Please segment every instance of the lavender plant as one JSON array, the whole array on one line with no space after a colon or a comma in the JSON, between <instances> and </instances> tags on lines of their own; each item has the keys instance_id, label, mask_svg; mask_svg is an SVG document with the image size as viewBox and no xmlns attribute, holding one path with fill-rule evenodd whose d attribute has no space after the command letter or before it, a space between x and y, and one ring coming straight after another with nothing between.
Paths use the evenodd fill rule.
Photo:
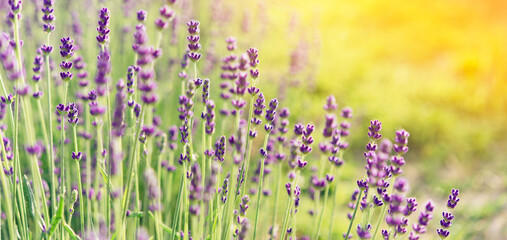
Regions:
<instances>
[{"instance_id":1,"label":"lavender plant","mask_svg":"<svg viewBox=\"0 0 507 240\"><path fill-rule=\"evenodd\" d=\"M369 142L363 155L366 161L364 178L358 181L349 207L352 211L348 223L334 220L342 205L339 196L346 188L341 172L351 128L352 109L347 107L338 112L337 98L329 95L324 106L326 114L323 124L289 124L301 117L289 114L288 99L272 96L271 76L260 78L260 60L262 52L255 48L240 49L246 43L233 37L226 38L223 53L214 48L215 40L224 38L208 25L190 19L189 3L170 0L158 7L153 23L141 3L126 1L122 2L123 20L117 8L102 6L102 2L90 2L82 12L98 18L96 32L86 32L84 26L90 25L75 12L67 11L76 3L62 4L49 0L30 2L28 11L37 9L41 22L23 21L21 0L8 0L8 9L0 8L8 15L7 31L0 34L1 84L0 118L1 198L0 239L130 239L233 239L305 239L306 234L320 240L322 227L329 229L327 239L337 239L333 231L338 226L348 229L344 236L346 240L354 234L360 239L374 239L380 233L384 239L408 238L414 240L426 233L435 207L432 201L427 202L410 229L408 217L417 211L418 203L410 194L407 180L402 177L410 134L403 129L395 132L394 144L381 136L382 122L373 120L368 129ZM312 204L307 195L313 199L313 210L312 229L300 228L303 216L297 211ZM447 238L454 215L445 211L436 235ZM23 24L42 24L40 34L23 34ZM459 202L458 191L453 189L446 206L451 210ZM53 55L53 34L66 37L59 39L59 56ZM214 58L224 55L221 66L216 66ZM26 78L27 67L32 68L31 83ZM306 166L316 169L310 179ZM320 151L312 151L317 141ZM54 62L60 61L58 74ZM180 60L180 70L174 68ZM23 37L28 44L23 48Z\"/></svg>"}]
</instances>

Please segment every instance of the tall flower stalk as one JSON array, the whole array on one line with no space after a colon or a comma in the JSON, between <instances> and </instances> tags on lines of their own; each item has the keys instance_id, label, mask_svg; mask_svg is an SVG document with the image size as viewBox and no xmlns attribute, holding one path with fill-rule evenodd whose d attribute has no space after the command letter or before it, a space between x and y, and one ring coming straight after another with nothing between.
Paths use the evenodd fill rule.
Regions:
<instances>
[{"instance_id":1,"label":"tall flower stalk","mask_svg":"<svg viewBox=\"0 0 507 240\"><path fill-rule=\"evenodd\" d=\"M264 127L266 134L263 147L260 151L261 156L260 163L260 170L258 186L257 197L257 202L254 228L253 237L255 239L257 231L257 227L259 219L259 215L260 207L263 182L264 174L264 170L265 160L267 156L268 152L267 151L267 147L269 136L274 127L272 124L276 116L276 109L278 106L278 99L272 99L269 104L269 109L267 109L265 115L266 123Z\"/></svg>"}]
</instances>

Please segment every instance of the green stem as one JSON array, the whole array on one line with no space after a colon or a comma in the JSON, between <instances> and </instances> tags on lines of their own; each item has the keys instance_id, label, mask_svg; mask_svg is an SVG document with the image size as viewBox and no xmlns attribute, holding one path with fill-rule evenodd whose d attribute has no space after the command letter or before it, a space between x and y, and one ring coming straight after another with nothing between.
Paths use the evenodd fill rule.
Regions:
<instances>
[{"instance_id":1,"label":"green stem","mask_svg":"<svg viewBox=\"0 0 507 240\"><path fill-rule=\"evenodd\" d=\"M12 211L14 209L11 202L11 186L8 185L8 181L5 175L4 169L0 170L0 175L2 180L2 184L4 196L4 198L6 202L5 213L6 211L7 222L10 239L14 240L15 238L16 240L16 233L14 225L14 217ZM2 141L1 145L2 153L2 159L3 163L8 163L6 155L4 142ZM1 129L0 132L1 134Z\"/></svg>"},{"instance_id":2,"label":"green stem","mask_svg":"<svg viewBox=\"0 0 507 240\"><path fill-rule=\"evenodd\" d=\"M61 146L61 161L60 159L61 165L61 189L61 193L65 194L65 174L65 147L64 149L65 134L64 125L65 121L65 117L62 113L61 118L60 124L61 130L60 128L61 136L60 142ZM63 104L65 105L67 101L68 87L68 82L64 82L64 95Z\"/></svg>"},{"instance_id":3,"label":"green stem","mask_svg":"<svg viewBox=\"0 0 507 240\"><path fill-rule=\"evenodd\" d=\"M84 208L84 200L82 192L83 192L82 186L81 173L80 159L76 159L75 164L76 162L76 168L78 180L78 184L79 192L78 190L79 195L80 219L81 233L84 233L84 222L85 217ZM76 129L76 125L73 126L73 132L74 148L76 155L78 152L77 133Z\"/></svg>"},{"instance_id":4,"label":"green stem","mask_svg":"<svg viewBox=\"0 0 507 240\"><path fill-rule=\"evenodd\" d=\"M121 229L120 233L124 233L126 229L126 213L128 206L130 198L131 187L132 183L132 177L134 174L134 170L136 165L137 159L137 154L138 142L139 142L136 138L140 135L141 127L143 123L144 113L145 115L145 110L144 106L141 106L141 112L140 117L137 122L136 130L133 136L134 145L131 150L130 157L129 168L127 176L126 188L123 196L122 203L122 216ZM125 234L120 234L123 236L119 239L123 239L124 235Z\"/></svg>"},{"instance_id":5,"label":"green stem","mask_svg":"<svg viewBox=\"0 0 507 240\"><path fill-rule=\"evenodd\" d=\"M290 193L292 193L288 197L286 210L284 220L281 231L281 236L283 236L279 239L285 239L286 234L286 230L288 226L288 223L290 216L294 214L292 210L292 204L291 204L294 200L293 195L294 197L294 192L296 185L297 187L298 180L300 176L300 171L298 168L296 171L296 177L292 184L291 183ZM294 217L292 218L293 222L293 226L292 231L293 229L293 234L297 234L295 232L295 222L296 224ZM304 161L304 155L303 157L302 161Z\"/></svg>"},{"instance_id":6,"label":"green stem","mask_svg":"<svg viewBox=\"0 0 507 240\"><path fill-rule=\"evenodd\" d=\"M183 240L188 240L189 238L188 229L189 231L189 211L188 184L187 178L185 175L184 180L184 186L183 190L184 194L183 196L184 206L183 213L184 211L184 235ZM185 161L184 163L184 167L185 171L188 171L187 163ZM187 172L183 173L186 174L186 173Z\"/></svg>"},{"instance_id":7,"label":"green stem","mask_svg":"<svg viewBox=\"0 0 507 240\"><path fill-rule=\"evenodd\" d=\"M231 174L229 178L233 180L229 182L230 184L229 189L231 189L232 190L235 185L237 190L233 191L228 191L227 202L226 201L225 215L224 213L225 218L223 219L224 223L223 228L224 226L224 233L222 236L222 240L230 239L229 234L230 227L229 225L230 221L232 218L232 208L235 203L236 203L238 195L239 195L238 192L240 188L239 186L239 182L236 180L239 178L234 178L233 175L237 170L240 179L241 177L242 172L240 172L235 168L237 168L236 164L232 163L233 164ZM239 110L236 114L236 128L239 132L240 117ZM231 196L234 196L234 200L232 202ZM243 171L243 167L242 170L240 171ZM230 195L233 194L235 195Z\"/></svg>"},{"instance_id":8,"label":"green stem","mask_svg":"<svg viewBox=\"0 0 507 240\"><path fill-rule=\"evenodd\" d=\"M181 205L181 201L183 196L184 186L185 171L183 169L182 174L180 184L179 192L178 193L177 202L173 217L172 225L172 229L177 229L178 227L178 220L180 215ZM171 233L171 237L170 240L173 240L176 236L176 232L178 231L174 231L172 235Z\"/></svg>"},{"instance_id":9,"label":"green stem","mask_svg":"<svg viewBox=\"0 0 507 240\"><path fill-rule=\"evenodd\" d=\"M51 79L51 71L49 59L49 53L45 57L46 72L47 80L47 90L48 108L47 112L49 127L48 131L49 133L49 144L48 153L50 160L49 168L50 173L49 175L50 179L51 199L52 212L55 212L56 208L56 189L55 191L56 182L54 176L54 167L53 138L53 127L52 116L53 112L52 107L52 99L51 84L52 86ZM48 47L50 43L50 33L45 34L47 35L46 43Z\"/></svg>"},{"instance_id":10,"label":"green stem","mask_svg":"<svg viewBox=\"0 0 507 240\"><path fill-rule=\"evenodd\" d=\"M206 231L205 230L205 219L204 198L205 179L206 171L206 162L208 157L207 157L205 153L206 149L206 121L202 120L202 161L201 176L202 174L201 180L202 192L201 190L200 209L200 217L201 225L200 223L201 230L200 234L196 236L201 236L202 234L202 239L204 239ZM210 168L211 170L211 166L210 164ZM208 210L211 211L211 209Z\"/></svg>"},{"instance_id":11,"label":"green stem","mask_svg":"<svg viewBox=\"0 0 507 240\"><path fill-rule=\"evenodd\" d=\"M329 183L326 187L325 192L323 204L321 208L319 221L318 221L316 233L314 239L318 239L320 235L320 231L321 225L323 218L325 212L324 211L327 204L328 197L329 193L329 187L330 189Z\"/></svg>"},{"instance_id":12,"label":"green stem","mask_svg":"<svg viewBox=\"0 0 507 240\"><path fill-rule=\"evenodd\" d=\"M347 232L344 238L346 240L349 238L350 231L352 226L357 212L358 206L360 202L362 194L362 190L361 189L357 198L353 214L352 218L351 218Z\"/></svg>"},{"instance_id":13,"label":"green stem","mask_svg":"<svg viewBox=\"0 0 507 240\"><path fill-rule=\"evenodd\" d=\"M264 163L265 157L262 157L260 161L261 161L259 177L258 189L257 194L257 202L255 220L253 236L253 239L255 239L257 232L258 221L260 206L260 201L262 189L264 173ZM266 149L269 137L269 132L267 132L265 138L263 148L265 151Z\"/></svg>"},{"instance_id":14,"label":"green stem","mask_svg":"<svg viewBox=\"0 0 507 240\"><path fill-rule=\"evenodd\" d=\"M242 169L245 173L245 179L248 179L248 174L249 162L251 155L251 150L252 140L248 137L246 138L248 138L245 155L244 157L245 161L243 163ZM253 113L254 95L255 94L252 94L250 100L249 114L248 117L247 122L248 122L246 134L248 136L251 129L251 121ZM242 193L246 193L246 181L243 186Z\"/></svg>"},{"instance_id":15,"label":"green stem","mask_svg":"<svg viewBox=\"0 0 507 240\"><path fill-rule=\"evenodd\" d=\"M330 219L334 219L336 205L337 201L339 177L335 177L336 180L335 187L333 194L333 199L331 211L331 215ZM333 228L333 221L330 221L329 225L329 229L328 238L330 239L332 238ZM337 158L342 159L343 157L343 152L345 151L340 151L339 153L339 157Z\"/></svg>"},{"instance_id":16,"label":"green stem","mask_svg":"<svg viewBox=\"0 0 507 240\"><path fill-rule=\"evenodd\" d=\"M273 205L273 217L271 233L272 237L275 238L276 230L275 228L277 215L277 211L278 207L277 207L280 191L280 186L283 167L282 162L278 162L278 167L276 171L276 178L277 178L275 186L275 195ZM283 145L281 144L279 144L280 153L282 153Z\"/></svg>"},{"instance_id":17,"label":"green stem","mask_svg":"<svg viewBox=\"0 0 507 240\"><path fill-rule=\"evenodd\" d=\"M26 207L24 191L22 187L23 178L21 178L20 162L19 155L19 142L18 144L19 138L19 99L15 104L15 119L14 124L15 132L14 137L15 157L14 170L16 177L19 181L19 182L16 186L14 194L18 199L18 205L17 203L18 212L22 212L19 217L20 218L22 227L19 229L21 233L22 239L26 238L28 234L28 230L27 217L25 211Z\"/></svg>"},{"instance_id":18,"label":"green stem","mask_svg":"<svg viewBox=\"0 0 507 240\"><path fill-rule=\"evenodd\" d=\"M387 208L387 204L384 204L382 207L381 213L380 215L377 223L375 229L372 239L374 240L375 239L377 234L378 234L378 230L380 229L380 226L383 220L384 218L385 220L385 216ZM390 196L393 190L393 187L391 187L389 194ZM393 184L397 178L395 176L392 182Z\"/></svg>"}]
</instances>

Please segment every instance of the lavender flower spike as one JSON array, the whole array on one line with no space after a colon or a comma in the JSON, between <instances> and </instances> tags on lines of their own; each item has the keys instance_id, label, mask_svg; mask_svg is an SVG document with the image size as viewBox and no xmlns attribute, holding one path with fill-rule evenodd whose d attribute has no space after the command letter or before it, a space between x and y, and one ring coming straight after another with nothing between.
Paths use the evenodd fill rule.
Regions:
<instances>
[{"instance_id":1,"label":"lavender flower spike","mask_svg":"<svg viewBox=\"0 0 507 240\"><path fill-rule=\"evenodd\" d=\"M53 6L54 4L53 0L44 0L43 2L44 6L42 9L42 11L44 14L42 18L43 22L44 22L43 27L44 31L48 33L52 32L54 29L55 28L53 24L52 26L52 23L54 19L54 15L52 14L54 10Z\"/></svg>"},{"instance_id":2,"label":"lavender flower spike","mask_svg":"<svg viewBox=\"0 0 507 240\"><path fill-rule=\"evenodd\" d=\"M190 35L187 37L188 43L189 41L188 48L190 51L187 55L191 61L196 62L201 58L201 54L198 53L199 49L201 48L201 44L199 42L200 37L199 34L200 31L199 26L199 22L194 20L190 20L188 23L187 21L188 31Z\"/></svg>"},{"instance_id":3,"label":"lavender flower spike","mask_svg":"<svg viewBox=\"0 0 507 240\"><path fill-rule=\"evenodd\" d=\"M454 218L454 214L453 216L451 212L442 212L443 219L439 221L442 228L436 230L440 238L443 239L447 238L451 232L447 229L452 225L452 221ZM454 209L459 201L459 198L457 198L459 191L458 189L452 189L450 196L449 194L449 199L447 203L447 208L448 206L449 210Z\"/></svg>"},{"instance_id":4,"label":"lavender flower spike","mask_svg":"<svg viewBox=\"0 0 507 240\"><path fill-rule=\"evenodd\" d=\"M108 33L109 35L110 29L108 29L109 25L110 11L106 8L102 8L100 11L99 15L99 19L98 23L99 27L97 29L98 35L96 38L97 42L102 45L106 44L108 42L109 38Z\"/></svg>"},{"instance_id":5,"label":"lavender flower spike","mask_svg":"<svg viewBox=\"0 0 507 240\"><path fill-rule=\"evenodd\" d=\"M65 37L67 38L63 38L60 40L62 44L60 47L60 53L64 61L61 62L60 66L62 70L60 74L61 77L64 82L67 82L71 80L73 76L73 74L69 72L71 69L73 64L70 61L68 62L64 60L70 59L74 54L73 49L73 40L69 37Z\"/></svg>"}]
</instances>

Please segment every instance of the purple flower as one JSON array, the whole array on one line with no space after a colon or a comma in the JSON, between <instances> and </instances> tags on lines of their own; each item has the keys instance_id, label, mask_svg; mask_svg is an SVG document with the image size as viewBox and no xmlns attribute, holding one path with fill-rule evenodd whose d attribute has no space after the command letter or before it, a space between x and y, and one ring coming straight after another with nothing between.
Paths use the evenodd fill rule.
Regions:
<instances>
[{"instance_id":1,"label":"purple flower","mask_svg":"<svg viewBox=\"0 0 507 240\"><path fill-rule=\"evenodd\" d=\"M326 102L324 106L324 110L328 112L331 112L337 109L338 107L337 103L336 105L336 100L334 96L332 95L331 95L327 97Z\"/></svg>"},{"instance_id":2,"label":"purple flower","mask_svg":"<svg viewBox=\"0 0 507 240\"><path fill-rule=\"evenodd\" d=\"M376 120L372 120L370 123L370 127L368 127L369 130L368 135L371 139L375 140L379 140L382 136L380 133L381 129L382 129L381 124L382 124L380 121Z\"/></svg>"},{"instance_id":3,"label":"purple flower","mask_svg":"<svg viewBox=\"0 0 507 240\"><path fill-rule=\"evenodd\" d=\"M215 127L215 115L214 110L215 106L214 101L210 99L210 100L207 101L206 105L205 112L203 112L201 116L205 121L205 131L207 135L211 135L214 133Z\"/></svg>"},{"instance_id":4,"label":"purple flower","mask_svg":"<svg viewBox=\"0 0 507 240\"><path fill-rule=\"evenodd\" d=\"M227 176L224 180L222 187L219 191L221 192L219 192L221 195L221 200L223 204L225 204L227 199L228 191L229 178Z\"/></svg>"},{"instance_id":5,"label":"purple flower","mask_svg":"<svg viewBox=\"0 0 507 240\"><path fill-rule=\"evenodd\" d=\"M159 185L158 186L158 181L156 177L157 176L154 170L150 167L149 167L145 170L144 174L144 178L148 193L148 198L151 200L155 200L159 199L161 195L161 191Z\"/></svg>"},{"instance_id":6,"label":"purple flower","mask_svg":"<svg viewBox=\"0 0 507 240\"><path fill-rule=\"evenodd\" d=\"M77 105L74 103L69 103L65 108L65 112L69 113L67 114L69 125L70 123L73 127L74 126L78 123L79 119L77 116L78 116L78 112Z\"/></svg>"},{"instance_id":7,"label":"purple flower","mask_svg":"<svg viewBox=\"0 0 507 240\"><path fill-rule=\"evenodd\" d=\"M188 23L187 21L188 31L190 35L187 37L188 43L189 41L188 48L190 51L187 55L191 61L196 62L201 58L201 54L198 53L199 49L201 48L201 44L199 42L200 37L199 36L200 29L199 28L199 22L194 20L190 20Z\"/></svg>"},{"instance_id":8,"label":"purple flower","mask_svg":"<svg viewBox=\"0 0 507 240\"><path fill-rule=\"evenodd\" d=\"M439 238L444 239L449 236L450 232L448 229L452 224L452 220L454 219L454 215L451 214L453 213L447 212L442 212L443 219L441 220L440 221L441 229L437 229L437 234L441 237ZM456 197L460 194L458 189L452 189L451 193L449 196L449 200L447 201L447 205L449 209L449 210L454 209L459 201L460 200ZM432 210L433 209L433 205L427 205L426 208L427 210L431 209Z\"/></svg>"},{"instance_id":9,"label":"purple flower","mask_svg":"<svg viewBox=\"0 0 507 240\"><path fill-rule=\"evenodd\" d=\"M183 124L180 128L180 135L181 137L180 142L183 143L188 143L189 131L189 124L188 119L185 119L184 123Z\"/></svg>"},{"instance_id":10,"label":"purple flower","mask_svg":"<svg viewBox=\"0 0 507 240\"><path fill-rule=\"evenodd\" d=\"M259 56L258 51L258 50L254 48L251 48L247 50L247 53L250 61L249 63L251 68L256 68L259 63L258 56ZM255 79L257 77L251 77Z\"/></svg>"},{"instance_id":11,"label":"purple flower","mask_svg":"<svg viewBox=\"0 0 507 240\"><path fill-rule=\"evenodd\" d=\"M126 94L124 89L126 84L124 82L121 78L116 85L117 91L116 96L116 100L112 121L111 123L112 127L112 134L117 137L119 137L123 136L126 126L124 122L124 113L126 106L125 102L126 98Z\"/></svg>"},{"instance_id":12,"label":"purple flower","mask_svg":"<svg viewBox=\"0 0 507 240\"><path fill-rule=\"evenodd\" d=\"M323 132L323 136L327 138L328 138L332 136L337 126L337 123L335 122L336 118L336 115L332 114L327 114L326 117L325 126Z\"/></svg>"},{"instance_id":13,"label":"purple flower","mask_svg":"<svg viewBox=\"0 0 507 240\"><path fill-rule=\"evenodd\" d=\"M106 44L108 42L109 38L108 33L109 35L110 29L108 29L109 25L110 11L106 8L102 8L99 13L99 18L98 25L99 25L97 29L98 35L96 38L97 42L102 45Z\"/></svg>"},{"instance_id":14,"label":"purple flower","mask_svg":"<svg viewBox=\"0 0 507 240\"><path fill-rule=\"evenodd\" d=\"M99 116L104 114L106 109L106 108L99 105L98 104L98 103L94 101L89 103L90 109L90 114L93 116Z\"/></svg>"},{"instance_id":15,"label":"purple flower","mask_svg":"<svg viewBox=\"0 0 507 240\"><path fill-rule=\"evenodd\" d=\"M174 16L174 11L171 9L166 5L166 6L161 7L159 10L161 16L169 20L170 19Z\"/></svg>"},{"instance_id":16,"label":"purple flower","mask_svg":"<svg viewBox=\"0 0 507 240\"><path fill-rule=\"evenodd\" d=\"M147 12L143 10L139 10L136 14L137 14L137 20L140 22L144 22L146 18L147 13L145 13Z\"/></svg>"},{"instance_id":17,"label":"purple flower","mask_svg":"<svg viewBox=\"0 0 507 240\"><path fill-rule=\"evenodd\" d=\"M410 235L414 237L419 235L416 234L423 234L426 232L426 228L428 225L429 219L430 221L433 217L432 212L434 207L433 202L429 201L425 204L425 207L424 211L420 213L418 220L418 222L412 225L414 232L410 233L412 234Z\"/></svg>"},{"instance_id":18,"label":"purple flower","mask_svg":"<svg viewBox=\"0 0 507 240\"><path fill-rule=\"evenodd\" d=\"M408 145L408 137L410 136L409 132L408 132L404 130L398 130L400 131L396 131L395 144L393 145L394 151L400 155L405 154L408 150L407 143Z\"/></svg>"},{"instance_id":19,"label":"purple flower","mask_svg":"<svg viewBox=\"0 0 507 240\"><path fill-rule=\"evenodd\" d=\"M276 108L277 108L279 103L277 99L275 98L271 100L269 104L269 108L266 111L266 113L265 117L267 122L269 123L274 121L276 114Z\"/></svg>"},{"instance_id":20,"label":"purple flower","mask_svg":"<svg viewBox=\"0 0 507 240\"><path fill-rule=\"evenodd\" d=\"M393 186L398 192L403 193L408 191L408 183L406 179L402 178L397 178Z\"/></svg>"},{"instance_id":21,"label":"purple flower","mask_svg":"<svg viewBox=\"0 0 507 240\"><path fill-rule=\"evenodd\" d=\"M189 199L191 200L191 204L193 205L195 209L198 209L199 205L198 206L198 201L201 200L203 187L201 184L201 177L202 179L200 168L198 163L196 161L191 167L191 172L192 178L189 187ZM198 211L194 211L193 215L194 214L198 215Z\"/></svg>"},{"instance_id":22,"label":"purple flower","mask_svg":"<svg viewBox=\"0 0 507 240\"><path fill-rule=\"evenodd\" d=\"M245 215L246 217L246 210L247 210L249 206L248 207L249 200L250 200L248 195L246 195L242 197L239 207L240 209L240 216L244 217Z\"/></svg>"},{"instance_id":23,"label":"purple flower","mask_svg":"<svg viewBox=\"0 0 507 240\"><path fill-rule=\"evenodd\" d=\"M43 57L40 55L36 55L33 62L34 66L32 69L34 73L33 77L32 75L32 80L37 83L38 82L40 81L41 77L41 68L43 64Z\"/></svg>"},{"instance_id":24,"label":"purple flower","mask_svg":"<svg viewBox=\"0 0 507 240\"><path fill-rule=\"evenodd\" d=\"M209 93L210 81L209 79L205 79L203 80L203 84L202 101L205 105L206 103L207 102L209 98Z\"/></svg>"},{"instance_id":25,"label":"purple flower","mask_svg":"<svg viewBox=\"0 0 507 240\"><path fill-rule=\"evenodd\" d=\"M76 154L76 152L72 152L71 156L72 158L73 159L77 161L80 161L82 157L82 153L81 152L77 152Z\"/></svg>"},{"instance_id":26,"label":"purple flower","mask_svg":"<svg viewBox=\"0 0 507 240\"><path fill-rule=\"evenodd\" d=\"M364 228L359 225L357 227L357 233L359 238L362 239L370 239L372 237L370 232L371 228L371 225L369 224Z\"/></svg>"},{"instance_id":27,"label":"purple flower","mask_svg":"<svg viewBox=\"0 0 507 240\"><path fill-rule=\"evenodd\" d=\"M74 54L73 49L73 40L69 38L71 37L65 37L67 38L63 38L60 40L62 44L60 47L60 53L62 57L66 60L71 58ZM64 82L67 82L71 80L73 76L74 75L68 71L72 68L72 62L61 61L63 62L60 65L61 68L63 72L59 72L61 77Z\"/></svg>"},{"instance_id":28,"label":"purple flower","mask_svg":"<svg viewBox=\"0 0 507 240\"><path fill-rule=\"evenodd\" d=\"M223 135L215 144L215 156L218 161L222 162L226 159L224 159L226 148L226 143L225 138Z\"/></svg>"},{"instance_id":29,"label":"purple flower","mask_svg":"<svg viewBox=\"0 0 507 240\"><path fill-rule=\"evenodd\" d=\"M459 194L459 190L457 189L452 189L451 193L447 202L447 207L451 209L454 209L459 201L461 199L457 198Z\"/></svg>"},{"instance_id":30,"label":"purple flower","mask_svg":"<svg viewBox=\"0 0 507 240\"><path fill-rule=\"evenodd\" d=\"M167 28L169 24L168 23L168 22L161 18L157 18L155 21L155 25L159 31L160 31Z\"/></svg>"},{"instance_id":31,"label":"purple flower","mask_svg":"<svg viewBox=\"0 0 507 240\"><path fill-rule=\"evenodd\" d=\"M44 14L42 18L43 22L44 22L43 27L44 31L48 33L52 32L54 29L54 25L52 25L52 23L54 19L54 15L52 14L54 10L53 8L53 4L54 4L53 0L44 0L43 2L44 6L42 9L42 11Z\"/></svg>"},{"instance_id":32,"label":"purple flower","mask_svg":"<svg viewBox=\"0 0 507 240\"><path fill-rule=\"evenodd\" d=\"M97 92L99 96L101 96L105 95L107 91L109 91L106 87L108 82L110 81L110 77L108 76L111 70L110 56L109 52L106 50L100 52L97 58L97 71L95 79L95 81L97 85Z\"/></svg>"},{"instance_id":33,"label":"purple flower","mask_svg":"<svg viewBox=\"0 0 507 240\"><path fill-rule=\"evenodd\" d=\"M344 118L348 118L346 119L352 118L352 109L348 107L346 107L342 109L341 116Z\"/></svg>"}]
</instances>

